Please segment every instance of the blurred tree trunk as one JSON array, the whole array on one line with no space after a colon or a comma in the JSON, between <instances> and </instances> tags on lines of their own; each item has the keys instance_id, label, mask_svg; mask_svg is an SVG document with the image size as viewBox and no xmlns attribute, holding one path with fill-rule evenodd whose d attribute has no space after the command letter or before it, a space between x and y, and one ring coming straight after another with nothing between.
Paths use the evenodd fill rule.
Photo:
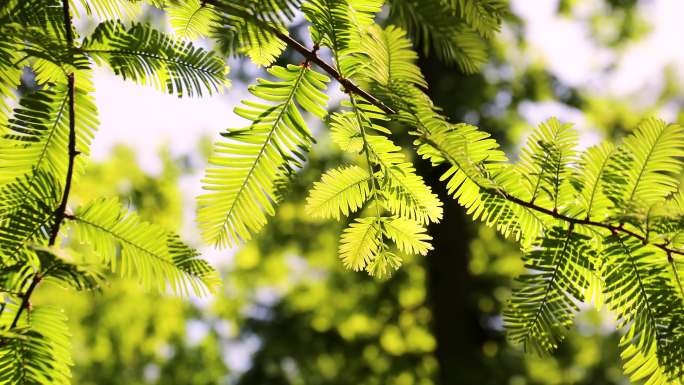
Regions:
<instances>
[{"instance_id":1,"label":"blurred tree trunk","mask_svg":"<svg viewBox=\"0 0 684 385\"><path fill-rule=\"evenodd\" d=\"M437 342L436 355L439 365L438 381L443 385L458 384L481 384L489 382L482 357L481 347L486 335L480 324L476 300L473 295L476 283L470 274L468 269L469 247L475 228L471 220L453 198L447 195L444 183L438 180L440 176L446 169L442 167L436 168L424 161L417 164L419 174L423 176L444 203L444 217L441 222L430 226L434 249L426 258L427 270L428 299L433 313L433 332ZM478 93L478 89L454 67L446 67L437 61L421 57L420 65L430 85L429 95L436 104L444 109L444 114L454 121L461 121L463 107L459 106L457 101L464 94Z\"/></svg>"}]
</instances>

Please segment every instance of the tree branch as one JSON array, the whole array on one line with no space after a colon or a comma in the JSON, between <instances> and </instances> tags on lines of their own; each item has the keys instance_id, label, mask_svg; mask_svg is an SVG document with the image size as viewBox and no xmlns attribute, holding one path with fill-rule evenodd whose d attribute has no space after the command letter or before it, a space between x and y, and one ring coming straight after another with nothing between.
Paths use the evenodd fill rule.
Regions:
<instances>
[{"instance_id":1,"label":"tree branch","mask_svg":"<svg viewBox=\"0 0 684 385\"><path fill-rule=\"evenodd\" d=\"M290 47L300 53L308 61L316 64L323 70L338 81L347 91L354 93L364 98L365 100L389 114L396 114L396 112L377 98L359 87L350 80L344 77L332 66L320 58L314 50L309 50L296 40L274 27L268 26L269 30L273 33ZM499 190L484 189L490 193L500 195L509 201L536 211L570 223L598 227L607 229L614 233L622 233L638 239L644 244L648 243L647 238L626 228L622 225L615 225L592 221L588 219L579 219L566 216L559 213L555 210L551 210L520 199L504 191ZM668 247L667 244L652 244L667 253L684 256L684 251ZM432 142L433 147L444 153L439 146Z\"/></svg>"},{"instance_id":2,"label":"tree branch","mask_svg":"<svg viewBox=\"0 0 684 385\"><path fill-rule=\"evenodd\" d=\"M68 89L69 121L68 152L68 162L66 178L62 197L59 205L54 212L55 221L51 229L48 246L53 246L59 233L60 228L63 221L66 216L66 208L71 188L75 159L79 153L76 149L75 110L75 78L74 73L67 74ZM23 295L21 304L11 324L10 329L15 328L24 309L30 306L29 304L30 298L36 287L42 279L42 272L36 272L33 277L31 283L26 291ZM66 36L67 49L71 52L74 46L71 17L69 7L69 0L62 0L62 6Z\"/></svg>"},{"instance_id":3,"label":"tree branch","mask_svg":"<svg viewBox=\"0 0 684 385\"><path fill-rule=\"evenodd\" d=\"M582 219L570 217L562 214L555 210L536 205L532 202L525 201L501 189L483 187L479 183L474 182L480 189L490 194L499 196L508 201L563 221L572 224L584 225L602 228L609 230L613 233L622 233L640 240L644 244L648 243L648 238L626 228L622 224L616 225L594 221L589 218ZM421 140L438 150L451 164L460 168L460 164L447 153L442 150L439 145L428 137L422 136ZM668 247L666 242L661 244L651 244L670 255L674 254L684 256L684 251L677 249Z\"/></svg>"},{"instance_id":4,"label":"tree branch","mask_svg":"<svg viewBox=\"0 0 684 385\"><path fill-rule=\"evenodd\" d=\"M316 48L310 50L293 38L279 29L264 22L260 22L261 26L268 30L281 40L286 43L288 47L298 52L305 58L307 63L314 63L335 79L349 92L359 95L368 102L390 115L396 115L396 111L374 96L361 88L349 79L344 77L331 65L318 56ZM589 219L579 219L563 215L556 210L548 209L520 199L503 190L479 187L489 193L501 196L510 202L573 224L585 225L603 228L615 233L622 233L640 240L644 244L648 243L647 238L620 225L615 225L593 221ZM662 244L652 244L669 254L684 256L684 251L668 247L666 243ZM425 137L421 138L439 151L453 164L453 159L447 154L433 141ZM206 0L201 3L202 7L208 4L218 6L218 0Z\"/></svg>"},{"instance_id":5,"label":"tree branch","mask_svg":"<svg viewBox=\"0 0 684 385\"><path fill-rule=\"evenodd\" d=\"M361 88L349 79L344 77L331 65L322 59L317 54L317 48L309 49L286 33L272 25L266 22L259 20L258 22L259 26L267 30L286 43L288 47L296 51L304 57L308 63L314 63L327 73L338 81L344 88L347 92L351 92L360 96L370 103L374 105L389 114L397 113L390 107L385 104L379 99ZM201 6L211 5L219 7L221 3L217 0L202 0Z\"/></svg>"},{"instance_id":6,"label":"tree branch","mask_svg":"<svg viewBox=\"0 0 684 385\"><path fill-rule=\"evenodd\" d=\"M270 31L287 44L288 46L304 56L307 61L315 64L339 82L344 87L346 91L359 95L368 102L379 108L389 114L397 114L393 109L371 94L361 88L349 79L342 76L333 66L326 62L318 56L315 50L310 50L288 35L274 27L269 26Z\"/></svg>"},{"instance_id":7,"label":"tree branch","mask_svg":"<svg viewBox=\"0 0 684 385\"><path fill-rule=\"evenodd\" d=\"M60 204L55 211L55 222L53 225L49 242L49 247L55 244L61 224L65 217L66 208L70 192L72 181L75 159L79 153L76 149L75 116L75 78L73 73L67 75L68 85L69 122L68 160L68 164L64 190Z\"/></svg>"}]
</instances>

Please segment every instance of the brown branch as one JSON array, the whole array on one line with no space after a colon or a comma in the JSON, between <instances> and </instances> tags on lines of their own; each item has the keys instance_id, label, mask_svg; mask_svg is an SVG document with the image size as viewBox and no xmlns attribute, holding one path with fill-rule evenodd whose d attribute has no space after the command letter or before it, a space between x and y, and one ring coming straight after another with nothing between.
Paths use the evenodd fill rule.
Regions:
<instances>
[{"instance_id":1,"label":"brown branch","mask_svg":"<svg viewBox=\"0 0 684 385\"><path fill-rule=\"evenodd\" d=\"M335 79L349 92L359 95L371 104L391 115L396 115L396 111L371 94L361 88L349 79L344 77L331 65L318 56L316 45L312 51L279 29L264 22L260 22L261 26L268 30L284 42L292 49L303 55L307 63L314 63ZM498 195L509 201L568 223L598 227L609 230L614 233L622 233L640 240L644 244L648 243L648 238L626 228L622 224L615 225L592 221L588 218L580 219L571 217L561 214L556 210L549 209L536 205L532 202L526 202L502 190L496 189L490 189L478 186L482 189L492 194ZM669 255L676 254L684 257L684 251L667 247L666 243L653 245L663 250ZM453 159L441 150L440 146L423 135L422 139L442 153L450 162L454 163ZM204 0L201 5L218 5L218 0Z\"/></svg>"},{"instance_id":2,"label":"brown branch","mask_svg":"<svg viewBox=\"0 0 684 385\"><path fill-rule=\"evenodd\" d=\"M497 193L503 196L506 200L545 214L566 222L575 224L591 226L603 228L609 230L614 233L623 233L639 240L644 244L648 244L648 238L624 227L622 224L616 225L593 221L587 218L585 219L574 218L559 213L555 210L551 210L520 199L504 191L496 190ZM669 255L673 254L680 255L684 255L684 251L667 247L667 244L654 244L652 245L661 249Z\"/></svg>"},{"instance_id":3,"label":"brown branch","mask_svg":"<svg viewBox=\"0 0 684 385\"><path fill-rule=\"evenodd\" d=\"M348 91L356 94L362 97L367 101L389 114L397 114L394 110L375 97L356 85L350 80L344 77L332 66L320 58L317 54L315 50L310 50L293 38L274 27L268 26L269 30L273 33L290 47L298 52L306 58L307 62L313 62L335 79ZM578 219L561 214L556 210L552 210L536 205L532 202L526 202L502 190L483 189L491 193L500 195L509 201L536 211L573 224L585 225L604 228L613 232L620 232L632 237L639 239L644 244L648 243L648 238L626 228L622 225L615 225L592 221L589 218L585 219ZM684 256L684 251L667 247L667 244L652 244L664 251L669 255L674 254ZM439 146L432 142L433 147L443 152Z\"/></svg>"},{"instance_id":4,"label":"brown branch","mask_svg":"<svg viewBox=\"0 0 684 385\"><path fill-rule=\"evenodd\" d=\"M13 320L10 326L10 330L14 328L17 324L20 318L23 309L29 307L29 301L32 294L34 290L38 284L41 280L41 275L37 272L32 279L31 283L26 291L22 297L22 301L20 307L17 311Z\"/></svg>"},{"instance_id":5,"label":"brown branch","mask_svg":"<svg viewBox=\"0 0 684 385\"><path fill-rule=\"evenodd\" d=\"M55 211L55 222L53 225L49 242L49 246L54 246L61 224L65 217L66 209L71 187L75 160L76 156L80 153L76 149L75 114L75 78L73 73L67 74L68 87L69 121L68 159L68 164L66 178L62 198L60 204Z\"/></svg>"},{"instance_id":6,"label":"brown branch","mask_svg":"<svg viewBox=\"0 0 684 385\"><path fill-rule=\"evenodd\" d=\"M361 88L349 79L344 77L331 65L319 57L317 54L318 47L316 46L312 49L308 49L301 43L278 28L264 21L258 20L259 26L267 30L274 35L287 44L288 47L296 51L304 57L307 63L314 63L340 83L347 92L351 92L360 96L370 103L374 105L389 114L393 114L397 113L393 109L371 94ZM220 2L217 0L202 0L201 6L212 5L220 8Z\"/></svg>"},{"instance_id":7,"label":"brown branch","mask_svg":"<svg viewBox=\"0 0 684 385\"><path fill-rule=\"evenodd\" d=\"M315 64L339 82L344 88L347 91L358 95L371 104L379 108L386 113L391 114L397 113L393 109L371 94L361 88L349 79L344 77L331 65L319 57L315 50L310 50L304 46L299 42L283 32L274 27L269 26L270 31L280 39L285 42L288 46L304 56L307 61Z\"/></svg>"},{"instance_id":8,"label":"brown branch","mask_svg":"<svg viewBox=\"0 0 684 385\"><path fill-rule=\"evenodd\" d=\"M647 237L625 228L623 224L615 225L601 222L593 221L589 218L581 219L564 215L560 213L555 209L550 209L537 205L532 201L525 201L501 189L482 187L479 183L475 182L479 188L490 194L500 196L506 200L519 205L569 223L571 224L584 225L602 228L609 230L613 233L622 233L635 238L645 244L649 243ZM459 163L448 154L444 152L436 142L425 136L421 136L421 140L438 150L449 162L455 166L460 167ZM664 251L670 256L673 254L677 255L684 256L684 251L677 249L669 248L667 243L653 244L652 245Z\"/></svg>"},{"instance_id":9,"label":"brown branch","mask_svg":"<svg viewBox=\"0 0 684 385\"><path fill-rule=\"evenodd\" d=\"M75 110L75 80L74 73L67 74L68 90L69 118L68 155L68 162L66 178L63 192L59 206L55 209L54 214L55 221L52 226L48 245L53 246L59 233L60 228L63 221L66 216L66 208L71 188L75 159L79 153L76 149ZM24 309L30 307L30 298L38 284L42 281L42 276L41 272L36 272L32 278L31 284L23 295L21 304L10 326L10 329L15 328ZM62 6L66 35L67 50L71 52L74 46L71 18L69 7L69 0L62 0Z\"/></svg>"}]
</instances>

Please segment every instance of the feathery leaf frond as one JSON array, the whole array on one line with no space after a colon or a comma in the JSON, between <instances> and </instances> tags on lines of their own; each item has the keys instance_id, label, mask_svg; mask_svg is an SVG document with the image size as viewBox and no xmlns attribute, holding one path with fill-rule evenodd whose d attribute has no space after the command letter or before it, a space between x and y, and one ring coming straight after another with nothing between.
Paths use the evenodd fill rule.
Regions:
<instances>
[{"instance_id":1,"label":"feathery leaf frond","mask_svg":"<svg viewBox=\"0 0 684 385\"><path fill-rule=\"evenodd\" d=\"M229 55L245 54L249 56L255 64L266 66L273 64L287 45L276 36L276 31L287 34L287 26L295 17L294 10L301 5L301 0L265 0L261 1L245 0L215 0L206 2L192 1L188 2L178 1L172 1L169 5L177 18L175 25L176 31L184 32L193 29L195 25L199 24L201 18L208 28L196 29L199 33L207 33L216 41L221 52ZM210 10L211 14L205 13L206 9Z\"/></svg>"},{"instance_id":2,"label":"feathery leaf frond","mask_svg":"<svg viewBox=\"0 0 684 385\"><path fill-rule=\"evenodd\" d=\"M146 287L162 290L169 288L175 293L187 295L191 292L200 296L208 292L213 292L218 281L217 274L205 261L198 258L198 253L179 241L178 237L158 226L141 220L137 215L122 208L116 199L100 199L78 209L70 222L73 226L80 240L89 242L97 254L115 271L126 277L134 277Z\"/></svg>"},{"instance_id":3,"label":"feathery leaf frond","mask_svg":"<svg viewBox=\"0 0 684 385\"><path fill-rule=\"evenodd\" d=\"M584 216L588 218L603 219L607 216L609 210L612 206L611 201L608 199L604 190L608 184L605 179L608 166L610 164L611 158L616 151L616 147L611 143L606 142L590 148L582 154L578 167L573 178L572 183L578 193L577 198L577 206L579 210L576 216Z\"/></svg>"},{"instance_id":4,"label":"feathery leaf frond","mask_svg":"<svg viewBox=\"0 0 684 385\"><path fill-rule=\"evenodd\" d=\"M381 223L383 219L378 217L366 217L362 218L358 218L345 229L340 239L339 254L345 267L355 271L359 271L363 269L372 261L376 258L379 250L383 247L382 240L382 227Z\"/></svg>"},{"instance_id":5,"label":"feathery leaf frond","mask_svg":"<svg viewBox=\"0 0 684 385\"><path fill-rule=\"evenodd\" d=\"M30 173L32 169L43 170L50 173L61 180L66 173L68 161L68 156L65 151L67 147L69 132L69 111L67 85L62 82L48 88L32 92L22 98L9 121L8 132L0 138L0 185L24 174ZM90 142L99 123L97 119L97 110L91 94L92 86L87 78L81 76L76 87L74 107L79 117L76 126L76 148L83 155L89 155ZM82 161L78 161L77 168L82 168Z\"/></svg>"},{"instance_id":6,"label":"feathery leaf frond","mask_svg":"<svg viewBox=\"0 0 684 385\"><path fill-rule=\"evenodd\" d=\"M227 139L217 143L203 182L208 193L199 197L198 220L205 239L220 247L230 246L242 240L247 240L266 223L266 214L272 215L277 197L275 186L276 181L285 177L303 162L305 153L314 140L302 117L300 108L322 118L327 114L324 108L328 97L321 92L326 88L328 79L304 66L271 67L268 72L280 81L259 80L259 84L249 89L252 94L273 104L244 101L244 106L234 109L237 114L252 121L251 125L242 129L230 130L222 135Z\"/></svg>"},{"instance_id":7,"label":"feathery leaf frond","mask_svg":"<svg viewBox=\"0 0 684 385\"><path fill-rule=\"evenodd\" d=\"M136 0L80 0L80 3L85 10L87 14L97 16L100 20L111 19L129 19L138 15L141 11L142 1Z\"/></svg>"},{"instance_id":8,"label":"feathery leaf frond","mask_svg":"<svg viewBox=\"0 0 684 385\"><path fill-rule=\"evenodd\" d=\"M623 361L623 368L624 372L633 383L642 383L650 385L680 385L684 382L680 380L674 379L670 376L666 374L663 367L659 366L655 345L647 352L643 352L627 342L628 338L624 338L620 341L621 349L620 355Z\"/></svg>"},{"instance_id":9,"label":"feathery leaf frond","mask_svg":"<svg viewBox=\"0 0 684 385\"><path fill-rule=\"evenodd\" d=\"M187 0L185 1L175 1L170 3L167 7L171 26L180 37L192 40L203 37L208 37L217 20L217 16L212 10L210 5L203 5L202 0Z\"/></svg>"},{"instance_id":10,"label":"feathery leaf frond","mask_svg":"<svg viewBox=\"0 0 684 385\"><path fill-rule=\"evenodd\" d=\"M538 202L542 205L559 210L559 204L569 201L570 185L564 182L569 181L570 165L574 161L575 153L574 149L578 139L577 132L568 124L562 124L557 118L551 118L539 125L529 138L526 145L523 149L517 167L526 185L527 194L523 199Z\"/></svg>"},{"instance_id":11,"label":"feathery leaf frond","mask_svg":"<svg viewBox=\"0 0 684 385\"><path fill-rule=\"evenodd\" d=\"M643 356L649 356L654 348L660 368L671 378L684 376L682 365L684 361L684 330L681 326L684 316L684 299L672 283L664 256L639 241L614 234L606 239L605 300L617 317L619 324L626 332L623 338L623 343L628 344L639 350Z\"/></svg>"},{"instance_id":12,"label":"feathery leaf frond","mask_svg":"<svg viewBox=\"0 0 684 385\"><path fill-rule=\"evenodd\" d=\"M578 309L576 301L582 301L582 293L588 286L588 281L585 275L590 266L588 257L591 252L588 242L589 238L574 231L572 227L568 229L553 227L543 238L536 242L532 249L524 258L525 265L534 272L525 274L518 278L520 285L514 292L504 313L504 320L511 340L522 344L526 350L543 352L555 349L563 338L563 334L570 326Z\"/></svg>"},{"instance_id":13,"label":"feathery leaf frond","mask_svg":"<svg viewBox=\"0 0 684 385\"><path fill-rule=\"evenodd\" d=\"M387 218L383 223L383 229L388 238L395 242L399 250L408 254L415 254L426 255L432 247L429 241L433 238L426 233L426 229L418 222L402 217Z\"/></svg>"},{"instance_id":14,"label":"feathery leaf frond","mask_svg":"<svg viewBox=\"0 0 684 385\"><path fill-rule=\"evenodd\" d=\"M342 56L351 48L360 43L362 33L365 28L372 24L375 14L379 12L384 0L308 0L303 4L302 9L306 17L313 24L313 35L315 41L334 50L338 56Z\"/></svg>"},{"instance_id":15,"label":"feathery leaf frond","mask_svg":"<svg viewBox=\"0 0 684 385\"><path fill-rule=\"evenodd\" d=\"M307 204L306 209L308 214L316 217L340 219L340 214L346 216L360 209L366 201L370 192L370 176L368 172L357 165L330 170L323 175L320 181L314 184L307 199Z\"/></svg>"},{"instance_id":16,"label":"feathery leaf frond","mask_svg":"<svg viewBox=\"0 0 684 385\"><path fill-rule=\"evenodd\" d=\"M35 244L40 244L48 239L50 230L54 221L54 213L60 199L61 189L58 184L51 175L42 171L36 171L17 178L14 182L0 186L0 261L25 261L27 248Z\"/></svg>"},{"instance_id":17,"label":"feathery leaf frond","mask_svg":"<svg viewBox=\"0 0 684 385\"><path fill-rule=\"evenodd\" d=\"M361 134L361 127L356 115L361 114L362 118L361 123L369 129L382 132L387 131L380 126L371 123L369 119L361 111L336 113L332 116L331 127L333 137L342 145L352 150L363 149L369 152L371 161L374 166L379 166L379 170L374 173L380 184L379 194L383 197L383 204L394 214L404 216L422 223L437 222L442 218L442 205L437 197L425 183L421 177L417 175L411 163L406 162L400 148L384 136L368 133L364 134L366 142L364 146ZM357 148L360 144L363 148Z\"/></svg>"},{"instance_id":18,"label":"feathery leaf frond","mask_svg":"<svg viewBox=\"0 0 684 385\"><path fill-rule=\"evenodd\" d=\"M493 32L486 27L474 28L459 15L461 8L457 9L445 0L390 0L390 15L393 22L407 30L410 34L422 47L426 55L433 52L443 61L457 64L461 70L467 73L476 73L487 58L484 38ZM501 21L495 13L488 13L487 19L498 19L497 28ZM483 19L476 17L472 21L482 21ZM488 32L483 35L477 32Z\"/></svg>"},{"instance_id":19,"label":"feathery leaf frond","mask_svg":"<svg viewBox=\"0 0 684 385\"><path fill-rule=\"evenodd\" d=\"M41 271L40 273L44 280L52 281L63 287L69 287L78 290L92 290L97 289L104 280L104 276L98 271L91 266L87 265L78 264L65 260L48 249L41 249L39 248L35 250L41 265Z\"/></svg>"},{"instance_id":20,"label":"feathery leaf frond","mask_svg":"<svg viewBox=\"0 0 684 385\"><path fill-rule=\"evenodd\" d=\"M16 328L0 333L0 384L45 384L66 385L70 384L71 373L70 368L72 364L70 351L71 345L64 313L56 308L43 306L31 310L30 321L22 320Z\"/></svg>"},{"instance_id":21,"label":"feathery leaf frond","mask_svg":"<svg viewBox=\"0 0 684 385\"><path fill-rule=\"evenodd\" d=\"M108 21L100 24L90 36L84 41L82 49L99 63L106 63L118 75L142 84L150 84L161 90L180 96L200 96L205 92L209 93L220 92L229 83L226 78L227 68L224 63L216 54L194 46L190 43L178 41L154 29L150 25L133 23L128 29L120 21Z\"/></svg>"},{"instance_id":22,"label":"feathery leaf frond","mask_svg":"<svg viewBox=\"0 0 684 385\"><path fill-rule=\"evenodd\" d=\"M365 79L388 87L393 82L399 81L426 88L427 84L420 70L415 64L418 55L411 49L411 42L406 37L406 32L392 25L384 29L374 26L369 28L362 41L363 52L367 55L373 65L368 65L363 74Z\"/></svg>"},{"instance_id":23,"label":"feathery leaf frond","mask_svg":"<svg viewBox=\"0 0 684 385\"><path fill-rule=\"evenodd\" d=\"M611 198L626 205L638 205L642 207L647 207L669 195L677 189L678 183L676 178L682 170L682 164L680 160L684 155L684 131L681 126L674 124L666 125L662 120L652 118L644 120L640 123L635 133L624 140L624 143L620 150L627 159L628 165L616 161L611 164L615 172L624 176L626 184L619 189L620 195L611 194Z\"/></svg>"}]
</instances>

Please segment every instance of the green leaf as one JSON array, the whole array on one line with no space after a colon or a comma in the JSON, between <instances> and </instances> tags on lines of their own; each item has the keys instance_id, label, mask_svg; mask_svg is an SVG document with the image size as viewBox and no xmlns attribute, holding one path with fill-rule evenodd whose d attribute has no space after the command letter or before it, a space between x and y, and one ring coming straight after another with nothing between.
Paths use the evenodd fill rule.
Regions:
<instances>
[{"instance_id":1,"label":"green leaf","mask_svg":"<svg viewBox=\"0 0 684 385\"><path fill-rule=\"evenodd\" d=\"M374 172L379 189L378 193L382 198L382 202L392 214L404 216L424 224L439 221L442 216L442 204L422 178L416 174L412 164L405 161L405 157L400 148L385 136L368 133L362 136L360 123L364 125L364 130L387 131L382 127L371 123L365 113L357 108L354 112L335 113L332 118L331 125L333 139L348 150L357 150L360 144L369 154L369 158L373 166L379 166L379 171Z\"/></svg>"},{"instance_id":2,"label":"green leaf","mask_svg":"<svg viewBox=\"0 0 684 385\"><path fill-rule=\"evenodd\" d=\"M572 129L570 124L562 124L557 118L551 118L538 126L536 130L531 135L522 151L517 167L524 182L527 192L523 199L535 202L544 207L560 210L562 205L572 199L572 191L569 184L569 178L571 174L570 166L575 160L575 153L574 148L577 144L578 136L576 131Z\"/></svg>"},{"instance_id":3,"label":"green leaf","mask_svg":"<svg viewBox=\"0 0 684 385\"><path fill-rule=\"evenodd\" d=\"M482 14L477 15L470 9L459 7L455 2L451 4L446 0L390 0L390 20L408 31L417 43L421 46L426 56L434 52L440 60L449 63L456 63L463 72L470 73L476 73L487 60L487 46L484 40L501 26L501 9L487 6ZM475 0L471 2L485 4L481 1ZM491 0L486 3L494 3L498 0Z\"/></svg>"},{"instance_id":4,"label":"green leaf","mask_svg":"<svg viewBox=\"0 0 684 385\"><path fill-rule=\"evenodd\" d=\"M472 28L484 37L488 38L492 36L494 32L499 32L503 17L506 12L508 7L507 0L448 0L452 6L456 11L457 15L461 18Z\"/></svg>"},{"instance_id":5,"label":"green leaf","mask_svg":"<svg viewBox=\"0 0 684 385\"><path fill-rule=\"evenodd\" d=\"M383 248L382 239L382 230L381 223L383 219L378 217L366 217L364 218L358 218L347 227L340 238L339 254L345 267L355 271L359 271L363 269L376 258L379 252Z\"/></svg>"},{"instance_id":6,"label":"green leaf","mask_svg":"<svg viewBox=\"0 0 684 385\"><path fill-rule=\"evenodd\" d=\"M385 86L390 86L392 82L403 82L417 86L427 88L427 84L419 68L415 63L419 56L413 51L411 42L406 36L406 31L391 25L384 29L373 25L364 36L362 43L363 53L367 55L370 63L366 66L362 75L367 80Z\"/></svg>"},{"instance_id":7,"label":"green leaf","mask_svg":"<svg viewBox=\"0 0 684 385\"><path fill-rule=\"evenodd\" d=\"M666 263L667 257L657 249L646 246L635 238L616 235L612 235L605 240L605 301L617 317L619 327L625 330L622 344L628 344L639 350L643 356L649 356L654 349L663 373L671 378L684 376L682 365L684 361L684 330L681 323L684 319L684 301L679 290L675 288Z\"/></svg>"},{"instance_id":8,"label":"green leaf","mask_svg":"<svg viewBox=\"0 0 684 385\"><path fill-rule=\"evenodd\" d=\"M533 272L521 275L518 279L519 285L513 293L504 314L504 321L510 338L513 342L522 344L525 350L543 352L555 349L564 337L563 333L570 327L578 310L576 301L584 300L582 293L590 286L586 276L590 263L589 256L592 252L588 242L589 238L570 229L555 227L537 241L530 252L524 256L525 266Z\"/></svg>"},{"instance_id":9,"label":"green leaf","mask_svg":"<svg viewBox=\"0 0 684 385\"><path fill-rule=\"evenodd\" d=\"M98 25L93 33L83 42L82 49L99 63L105 63L118 75L141 84L150 84L161 90L180 96L200 96L205 92L210 93L221 92L229 83L226 77L228 69L221 58L213 52L198 48L189 43L178 41L154 29L150 25L133 23L128 29L119 21L107 21Z\"/></svg>"},{"instance_id":10,"label":"green leaf","mask_svg":"<svg viewBox=\"0 0 684 385\"><path fill-rule=\"evenodd\" d=\"M433 239L428 235L426 229L417 222L403 217L396 217L383 221L383 229L387 237L394 241L398 248L403 252L409 254L416 254L425 255L433 248L429 242Z\"/></svg>"},{"instance_id":11,"label":"green leaf","mask_svg":"<svg viewBox=\"0 0 684 385\"><path fill-rule=\"evenodd\" d=\"M650 118L641 122L634 134L625 139L620 149L620 156L614 158L609 176L617 174L624 178L625 184L618 189L609 191L609 197L621 205L647 207L669 195L677 189L678 183L677 176L682 172L682 164L680 159L684 156L684 130L677 124L667 125L661 120Z\"/></svg>"},{"instance_id":12,"label":"green leaf","mask_svg":"<svg viewBox=\"0 0 684 385\"><path fill-rule=\"evenodd\" d=\"M579 210L575 215L579 217L583 216L587 218L591 218L598 220L604 219L608 214L612 206L611 202L607 197L604 191L608 181L605 180L607 169L613 155L616 151L616 147L611 142L606 142L590 148L583 153L579 162L579 166L575 173L572 183L577 193L577 206Z\"/></svg>"},{"instance_id":13,"label":"green leaf","mask_svg":"<svg viewBox=\"0 0 684 385\"><path fill-rule=\"evenodd\" d=\"M379 254L365 267L368 274L379 279L383 279L391 276L393 272L397 270L401 266L402 260L400 256L388 250L381 250Z\"/></svg>"},{"instance_id":14,"label":"green leaf","mask_svg":"<svg viewBox=\"0 0 684 385\"><path fill-rule=\"evenodd\" d=\"M360 42L361 34L365 28L372 24L376 13L378 13L383 4L383 0L308 0L303 4L302 9L306 17L313 24L314 40L338 52L338 56Z\"/></svg>"},{"instance_id":15,"label":"green leaf","mask_svg":"<svg viewBox=\"0 0 684 385\"><path fill-rule=\"evenodd\" d=\"M25 253L29 246L43 244L48 238L54 222L54 212L58 205L61 195L61 189L58 184L50 174L40 171L36 171L18 178L13 182L0 187L0 261L14 261L24 263L30 256Z\"/></svg>"},{"instance_id":16,"label":"green leaf","mask_svg":"<svg viewBox=\"0 0 684 385\"><path fill-rule=\"evenodd\" d=\"M70 384L71 370L71 344L66 323L66 317L62 311L53 307L42 306L30 310L30 322L22 318L17 327L0 335L0 384L14 385L19 384L45 384L66 385Z\"/></svg>"},{"instance_id":17,"label":"green leaf","mask_svg":"<svg viewBox=\"0 0 684 385\"><path fill-rule=\"evenodd\" d=\"M627 342L629 338L620 340L621 350L620 355L623 361L623 368L624 372L633 383L637 383L665 385L682 385L682 380L673 379L663 371L663 367L659 366L655 345L647 352L643 352Z\"/></svg>"},{"instance_id":18,"label":"green leaf","mask_svg":"<svg viewBox=\"0 0 684 385\"><path fill-rule=\"evenodd\" d=\"M367 171L357 166L350 166L330 170L323 175L320 182L316 182L311 190L308 198L306 208L308 214L315 217L326 218L332 218L339 220L341 214L346 216L360 209L364 204L369 196L370 188L370 176Z\"/></svg>"},{"instance_id":19,"label":"green leaf","mask_svg":"<svg viewBox=\"0 0 684 385\"><path fill-rule=\"evenodd\" d=\"M361 52L361 44L363 33L372 24L376 14L381 10L383 0L308 0L302 6L302 10L306 18L312 25L312 38L319 45L328 47L333 51L333 55L339 71L343 76L350 77L360 68L358 58L354 56Z\"/></svg>"},{"instance_id":20,"label":"green leaf","mask_svg":"<svg viewBox=\"0 0 684 385\"><path fill-rule=\"evenodd\" d=\"M156 225L141 220L137 215L122 208L116 199L99 199L77 210L69 222L76 231L77 238L84 242L89 243L104 262L110 266L112 270L126 277L134 277L146 287L161 290L169 288L175 293L187 295L191 292L200 296L214 291L219 282L218 275L208 263L198 257L198 253L181 242L177 236Z\"/></svg>"},{"instance_id":21,"label":"green leaf","mask_svg":"<svg viewBox=\"0 0 684 385\"><path fill-rule=\"evenodd\" d=\"M244 101L243 106L235 109L236 114L252 121L251 125L243 129L231 130L222 135L227 139L217 143L203 182L208 193L198 197L198 220L204 239L220 247L230 246L242 240L249 240L254 232L260 230L267 221L266 216L274 213L274 203L278 200L276 182L286 177L303 162L305 153L314 140L300 112L300 108L322 118L326 115L325 106L328 97L324 93L328 79L304 66L290 66L286 68L275 66L268 71L281 81L260 80L257 86L250 88L252 94L273 104L268 104Z\"/></svg>"},{"instance_id":22,"label":"green leaf","mask_svg":"<svg viewBox=\"0 0 684 385\"><path fill-rule=\"evenodd\" d=\"M211 35L217 43L221 52L229 55L247 54L255 64L266 66L273 64L287 45L276 36L275 30L287 35L287 26L291 24L296 15L295 10L301 5L301 0L272 0L264 1L242 0L216 0L204 6L212 10L216 18L216 22L211 27Z\"/></svg>"},{"instance_id":23,"label":"green leaf","mask_svg":"<svg viewBox=\"0 0 684 385\"><path fill-rule=\"evenodd\" d=\"M135 0L80 0L79 2L88 15L94 15L101 19L130 19L136 16L138 16L141 11L141 1ZM75 13L78 18L78 7L71 7Z\"/></svg>"},{"instance_id":24,"label":"green leaf","mask_svg":"<svg viewBox=\"0 0 684 385\"><path fill-rule=\"evenodd\" d=\"M210 5L206 5L200 0L188 0L184 1L174 1L167 5L169 19L171 26L180 37L192 40L208 36L217 23L218 16L212 9Z\"/></svg>"},{"instance_id":25,"label":"green leaf","mask_svg":"<svg viewBox=\"0 0 684 385\"><path fill-rule=\"evenodd\" d=\"M60 180L65 177L68 164L67 146L69 134L69 101L67 84L63 81L54 86L33 92L23 96L9 121L8 131L0 139L0 185L7 183L22 175L30 173L34 169L50 173ZM84 166L84 157L88 155L91 140L98 125L97 110L91 93L93 89L88 77L81 76L76 78L76 85L74 99L74 106L76 117L76 148L82 155L76 159L76 171L81 172Z\"/></svg>"},{"instance_id":26,"label":"green leaf","mask_svg":"<svg viewBox=\"0 0 684 385\"><path fill-rule=\"evenodd\" d=\"M423 111L415 117L427 134L415 140L419 155L436 165L446 163L449 167L440 179L447 181L447 189L475 220L483 220L487 225L494 226L505 236L520 240L526 246L538 237L546 226L543 218L536 212L528 208L511 202L498 191L504 191L514 196L524 193L520 178L506 162L507 158L499 148L498 143L487 134L470 125L464 124L451 125L439 117L425 118L425 114L434 113L430 108L429 112Z\"/></svg>"},{"instance_id":27,"label":"green leaf","mask_svg":"<svg viewBox=\"0 0 684 385\"><path fill-rule=\"evenodd\" d=\"M36 252L41 264L41 274L44 280L52 281L64 287L69 287L78 290L93 290L99 288L104 280L104 276L92 266L70 262L54 254L51 250L43 249L37 249Z\"/></svg>"}]
</instances>

